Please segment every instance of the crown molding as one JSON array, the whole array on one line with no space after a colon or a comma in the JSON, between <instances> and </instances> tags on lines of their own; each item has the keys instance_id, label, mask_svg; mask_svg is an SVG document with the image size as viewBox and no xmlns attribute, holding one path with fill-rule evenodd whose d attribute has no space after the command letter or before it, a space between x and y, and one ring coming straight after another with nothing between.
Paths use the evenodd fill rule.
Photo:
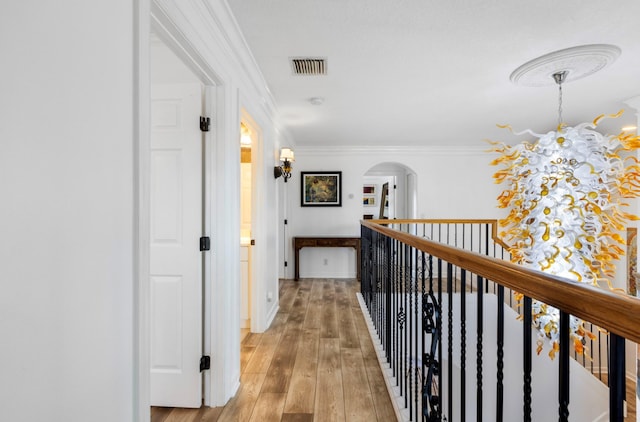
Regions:
<instances>
[{"instance_id":1,"label":"crown molding","mask_svg":"<svg viewBox=\"0 0 640 422\"><path fill-rule=\"evenodd\" d=\"M263 76L226 1L221 0L181 2L174 0L151 0L151 9L156 25L163 26L171 37L177 39L187 55L196 58L196 62L210 74L214 73L216 80L210 82L238 87L246 98L255 99L251 102L271 120L275 119L276 104Z\"/></svg>"},{"instance_id":2,"label":"crown molding","mask_svg":"<svg viewBox=\"0 0 640 422\"><path fill-rule=\"evenodd\" d=\"M219 38L224 41L225 48L225 53L232 58L243 71L243 81L246 88L252 90L256 96L261 99L262 105L268 115L274 116L277 108L275 100L242 32L236 19L227 1L221 0L216 1L201 1L197 2L202 9L211 19L205 20L209 28L209 32L218 32Z\"/></svg>"}]
</instances>

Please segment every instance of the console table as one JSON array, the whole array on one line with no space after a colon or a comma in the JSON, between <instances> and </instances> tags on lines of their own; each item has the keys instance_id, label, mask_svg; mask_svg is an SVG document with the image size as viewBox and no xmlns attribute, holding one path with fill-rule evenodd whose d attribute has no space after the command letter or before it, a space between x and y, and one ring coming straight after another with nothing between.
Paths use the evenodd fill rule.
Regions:
<instances>
[{"instance_id":1,"label":"console table","mask_svg":"<svg viewBox=\"0 0 640 422\"><path fill-rule=\"evenodd\" d=\"M304 247L348 247L356 249L356 267L357 279L360 279L361 244L359 237L294 237L295 278L296 281L299 280L299 251Z\"/></svg>"}]
</instances>

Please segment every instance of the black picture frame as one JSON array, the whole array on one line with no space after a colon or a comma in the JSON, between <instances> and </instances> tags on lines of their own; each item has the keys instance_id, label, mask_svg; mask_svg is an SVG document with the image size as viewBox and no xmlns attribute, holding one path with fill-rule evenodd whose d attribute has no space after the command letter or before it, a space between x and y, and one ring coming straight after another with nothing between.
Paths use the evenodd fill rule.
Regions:
<instances>
[{"instance_id":1,"label":"black picture frame","mask_svg":"<svg viewBox=\"0 0 640 422\"><path fill-rule=\"evenodd\" d=\"M319 207L342 206L342 171L316 171L314 172L301 172L301 207Z\"/></svg>"}]
</instances>

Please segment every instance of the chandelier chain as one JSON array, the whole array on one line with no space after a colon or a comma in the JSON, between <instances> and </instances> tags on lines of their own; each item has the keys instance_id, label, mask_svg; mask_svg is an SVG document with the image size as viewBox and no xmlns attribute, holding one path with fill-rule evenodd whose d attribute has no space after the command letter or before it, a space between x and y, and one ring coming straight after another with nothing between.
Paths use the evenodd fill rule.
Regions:
<instances>
[{"instance_id":1,"label":"chandelier chain","mask_svg":"<svg viewBox=\"0 0 640 422\"><path fill-rule=\"evenodd\" d=\"M558 86L559 93L558 104L558 127L562 126L563 121L562 114L562 85L560 82Z\"/></svg>"},{"instance_id":2,"label":"chandelier chain","mask_svg":"<svg viewBox=\"0 0 640 422\"><path fill-rule=\"evenodd\" d=\"M566 71L556 72L552 75L555 81L558 85L558 128L560 129L563 123L562 112L562 84L564 81L568 72Z\"/></svg>"}]
</instances>

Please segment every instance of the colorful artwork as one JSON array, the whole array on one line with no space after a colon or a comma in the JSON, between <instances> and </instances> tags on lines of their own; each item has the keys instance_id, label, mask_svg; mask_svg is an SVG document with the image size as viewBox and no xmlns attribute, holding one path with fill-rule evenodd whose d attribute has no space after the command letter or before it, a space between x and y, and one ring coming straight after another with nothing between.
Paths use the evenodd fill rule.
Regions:
<instances>
[{"instance_id":1,"label":"colorful artwork","mask_svg":"<svg viewBox=\"0 0 640 422\"><path fill-rule=\"evenodd\" d=\"M341 206L341 172L301 172L302 179L301 190L301 206Z\"/></svg>"}]
</instances>

